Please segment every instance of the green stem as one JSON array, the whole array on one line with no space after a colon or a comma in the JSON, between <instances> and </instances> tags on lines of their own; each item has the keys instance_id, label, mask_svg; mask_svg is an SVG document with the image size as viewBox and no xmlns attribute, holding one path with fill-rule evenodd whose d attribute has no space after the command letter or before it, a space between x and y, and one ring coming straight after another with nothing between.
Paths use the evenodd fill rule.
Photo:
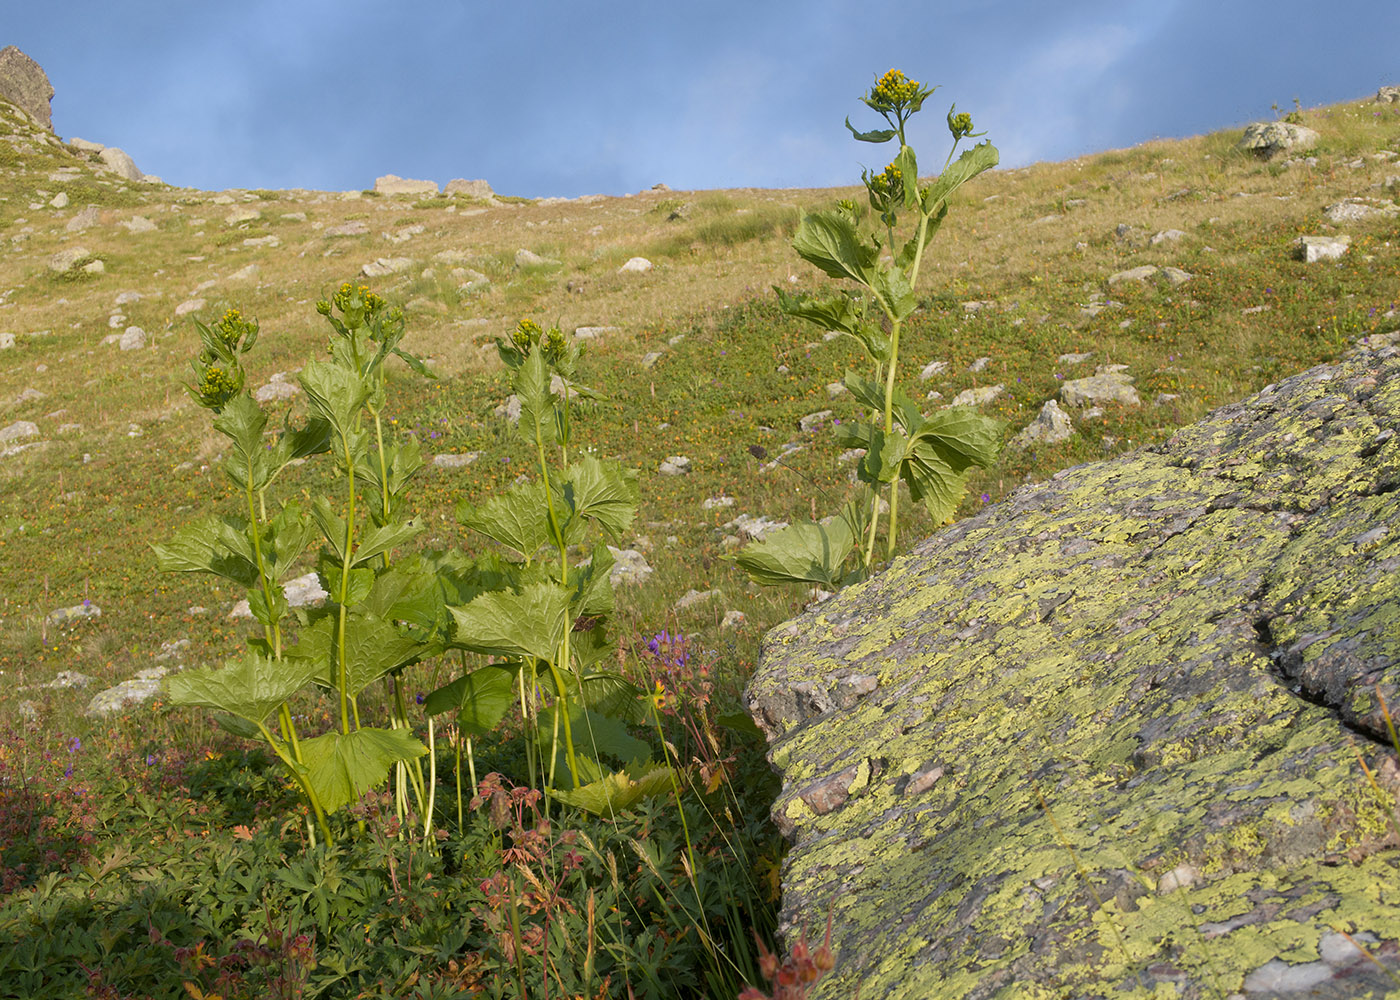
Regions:
<instances>
[{"instance_id":1,"label":"green stem","mask_svg":"<svg viewBox=\"0 0 1400 1000\"><path fill-rule=\"evenodd\" d=\"M556 723L562 715L565 738L566 753L571 773L573 786L576 790L580 785L575 747L573 739L571 723L568 712L568 700L564 692L563 679L556 664L550 663L549 666L558 694L555 706L555 715ZM567 656L568 644L567 635L561 647Z\"/></svg>"},{"instance_id":2,"label":"green stem","mask_svg":"<svg viewBox=\"0 0 1400 1000\"><path fill-rule=\"evenodd\" d=\"M434 721L433 716L428 716L429 775L429 785L427 802L425 810L424 831L425 842L431 846L434 842L431 837L433 817L435 806L436 776L436 749L435 744Z\"/></svg>"},{"instance_id":3,"label":"green stem","mask_svg":"<svg viewBox=\"0 0 1400 1000\"><path fill-rule=\"evenodd\" d=\"M325 813L313 789L298 767L299 762L290 758L263 722L258 722L258 727L266 741L291 772L294 779L299 784L312 807L318 824L327 842L331 843L333 839Z\"/></svg>"},{"instance_id":4,"label":"green stem","mask_svg":"<svg viewBox=\"0 0 1400 1000\"><path fill-rule=\"evenodd\" d=\"M346 654L345 647L348 611L346 604L349 593L349 583L353 561L353 541L355 518L355 475L353 455L348 435L342 435L342 439L348 482L348 493L346 527L340 591L338 601L337 685L339 690L341 727L343 735L350 732L350 714ZM358 729L358 717L355 724Z\"/></svg>"}]
</instances>

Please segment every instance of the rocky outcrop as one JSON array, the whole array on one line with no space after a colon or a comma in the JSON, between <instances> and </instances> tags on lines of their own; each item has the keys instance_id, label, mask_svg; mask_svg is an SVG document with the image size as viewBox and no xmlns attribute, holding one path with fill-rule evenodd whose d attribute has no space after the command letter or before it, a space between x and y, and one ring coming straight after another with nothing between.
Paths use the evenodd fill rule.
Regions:
<instances>
[{"instance_id":1,"label":"rocky outcrop","mask_svg":"<svg viewBox=\"0 0 1400 1000\"><path fill-rule=\"evenodd\" d=\"M31 58L15 46L9 46L0 51L0 98L16 106L45 127L52 130L51 106L54 90L42 68Z\"/></svg>"},{"instance_id":2,"label":"rocky outcrop","mask_svg":"<svg viewBox=\"0 0 1400 1000\"><path fill-rule=\"evenodd\" d=\"M1318 133L1302 125L1281 121L1265 123L1255 123L1248 126L1238 144L1238 148L1252 151L1267 160L1284 152L1298 152L1309 149L1316 145L1320 137Z\"/></svg>"},{"instance_id":3,"label":"rocky outcrop","mask_svg":"<svg viewBox=\"0 0 1400 1000\"><path fill-rule=\"evenodd\" d=\"M746 697L784 782L772 816L793 843L783 869L783 928L792 937L833 915L836 967L812 997L913 998L1386 996L1400 963L1400 841L1396 813L1400 777L1380 703L1400 707L1400 335L1371 339L1341 362L1293 376L1178 432L1168 441L1117 460L1068 469L932 536L883 573L770 632Z\"/></svg>"}]
</instances>

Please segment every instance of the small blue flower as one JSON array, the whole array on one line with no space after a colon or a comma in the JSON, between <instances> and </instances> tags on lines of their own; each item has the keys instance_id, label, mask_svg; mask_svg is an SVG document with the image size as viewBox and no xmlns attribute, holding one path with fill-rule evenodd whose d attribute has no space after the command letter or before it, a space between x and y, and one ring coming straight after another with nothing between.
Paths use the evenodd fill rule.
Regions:
<instances>
[{"instance_id":1,"label":"small blue flower","mask_svg":"<svg viewBox=\"0 0 1400 1000\"><path fill-rule=\"evenodd\" d=\"M983 493L980 498L982 503L985 504L989 502L991 498L988 493Z\"/></svg>"}]
</instances>

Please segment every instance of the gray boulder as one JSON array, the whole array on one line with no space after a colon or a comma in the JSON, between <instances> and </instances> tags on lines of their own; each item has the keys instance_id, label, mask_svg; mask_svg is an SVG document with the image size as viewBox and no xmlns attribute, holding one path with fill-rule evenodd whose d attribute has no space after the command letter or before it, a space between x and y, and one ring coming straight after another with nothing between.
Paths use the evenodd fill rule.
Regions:
<instances>
[{"instance_id":1,"label":"gray boulder","mask_svg":"<svg viewBox=\"0 0 1400 1000\"><path fill-rule=\"evenodd\" d=\"M1091 406L1107 402L1116 402L1134 406L1140 404L1140 399L1133 385L1134 379L1121 372L1106 372L1088 377L1064 382L1060 392L1061 400L1066 406L1080 407Z\"/></svg>"},{"instance_id":2,"label":"gray boulder","mask_svg":"<svg viewBox=\"0 0 1400 1000\"><path fill-rule=\"evenodd\" d=\"M1321 136L1313 130L1297 124L1279 121L1267 123L1255 123L1247 126L1237 148L1254 151L1259 156L1268 159L1285 152L1298 152L1314 147Z\"/></svg>"},{"instance_id":3,"label":"gray boulder","mask_svg":"<svg viewBox=\"0 0 1400 1000\"><path fill-rule=\"evenodd\" d=\"M376 179L374 190L381 195L419 195L428 194L435 195L439 193L439 187L436 182L429 180L417 180L400 177L389 173Z\"/></svg>"},{"instance_id":4,"label":"gray boulder","mask_svg":"<svg viewBox=\"0 0 1400 1000\"><path fill-rule=\"evenodd\" d=\"M1010 440L1009 447L1016 448L1025 448L1037 444L1049 444L1058 443L1071 437L1074 432L1070 416L1053 399L1045 402L1037 418L1023 429Z\"/></svg>"},{"instance_id":5,"label":"gray boulder","mask_svg":"<svg viewBox=\"0 0 1400 1000\"><path fill-rule=\"evenodd\" d=\"M1400 86L1383 86L1378 90L1375 101L1379 103L1400 103Z\"/></svg>"},{"instance_id":6,"label":"gray boulder","mask_svg":"<svg viewBox=\"0 0 1400 1000\"><path fill-rule=\"evenodd\" d=\"M16 106L46 128L52 130L51 106L54 90L43 69L31 58L16 47L12 45L0 50L0 98Z\"/></svg>"},{"instance_id":7,"label":"gray boulder","mask_svg":"<svg viewBox=\"0 0 1400 1000\"><path fill-rule=\"evenodd\" d=\"M470 180L458 178L449 181L443 190L450 195L461 194L471 197L494 202L495 194L487 180Z\"/></svg>"},{"instance_id":8,"label":"gray boulder","mask_svg":"<svg viewBox=\"0 0 1400 1000\"><path fill-rule=\"evenodd\" d=\"M129 181L141 181L146 177L129 155L119 148L115 147L106 147L98 154L100 159L108 170Z\"/></svg>"},{"instance_id":9,"label":"gray boulder","mask_svg":"<svg viewBox=\"0 0 1400 1000\"><path fill-rule=\"evenodd\" d=\"M1344 255L1350 247L1351 236L1343 235L1338 237L1316 236L1307 236L1299 237L1295 244L1295 249L1300 259L1308 263L1336 259Z\"/></svg>"},{"instance_id":10,"label":"gray boulder","mask_svg":"<svg viewBox=\"0 0 1400 1000\"><path fill-rule=\"evenodd\" d=\"M915 998L1304 996L1337 999L1394 995L1400 898L1393 890L1400 843L1393 827L1400 778L1377 694L1400 706L1400 507L1393 493L1400 478L1400 354L1388 337L1222 409L1162 443L1113 461L1070 468L928 538L884 572L769 633L745 698L783 782L771 814L793 845L783 865L781 927L790 940L832 916L836 968L808 994L813 1000ZM1381 968L1347 948L1336 927L1364 945Z\"/></svg>"}]
</instances>

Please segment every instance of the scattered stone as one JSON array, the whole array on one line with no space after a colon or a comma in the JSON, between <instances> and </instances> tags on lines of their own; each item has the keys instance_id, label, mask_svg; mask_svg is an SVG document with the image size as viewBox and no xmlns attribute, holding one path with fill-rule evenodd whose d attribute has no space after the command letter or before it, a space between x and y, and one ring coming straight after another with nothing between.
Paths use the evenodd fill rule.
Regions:
<instances>
[{"instance_id":1,"label":"scattered stone","mask_svg":"<svg viewBox=\"0 0 1400 1000\"><path fill-rule=\"evenodd\" d=\"M993 386L970 388L959 392L948 405L953 406L978 406L985 405L993 401L1005 392L1005 385L998 384Z\"/></svg>"},{"instance_id":2,"label":"scattered stone","mask_svg":"<svg viewBox=\"0 0 1400 1000\"><path fill-rule=\"evenodd\" d=\"M1320 137L1318 133L1301 125L1285 122L1253 123L1247 127L1237 147L1241 149L1252 150L1261 157L1269 159L1283 152L1296 152L1311 148L1318 142Z\"/></svg>"},{"instance_id":3,"label":"scattered stone","mask_svg":"<svg viewBox=\"0 0 1400 1000\"><path fill-rule=\"evenodd\" d=\"M828 383L825 387L828 397L834 399L846 394L849 391L843 383L837 382Z\"/></svg>"},{"instance_id":4,"label":"scattered stone","mask_svg":"<svg viewBox=\"0 0 1400 1000\"><path fill-rule=\"evenodd\" d=\"M1375 101L1379 103L1400 103L1400 86L1383 86L1378 90Z\"/></svg>"},{"instance_id":5,"label":"scattered stone","mask_svg":"<svg viewBox=\"0 0 1400 1000\"><path fill-rule=\"evenodd\" d=\"M523 268L556 265L561 262L550 258L543 257L527 249L518 249L513 260L517 268Z\"/></svg>"},{"instance_id":6,"label":"scattered stone","mask_svg":"<svg viewBox=\"0 0 1400 1000\"><path fill-rule=\"evenodd\" d=\"M261 209L245 206L232 209L225 217L225 223L229 225L237 225L241 223L254 221L262 219Z\"/></svg>"},{"instance_id":7,"label":"scattered stone","mask_svg":"<svg viewBox=\"0 0 1400 1000\"><path fill-rule=\"evenodd\" d=\"M174 315L178 318L203 309L206 305L206 300L202 298L192 298L184 301L177 305L174 311Z\"/></svg>"},{"instance_id":8,"label":"scattered stone","mask_svg":"<svg viewBox=\"0 0 1400 1000\"><path fill-rule=\"evenodd\" d=\"M1180 398L1180 394L1161 392L1156 397L1154 401L1154 405L1159 407L1168 405Z\"/></svg>"},{"instance_id":9,"label":"scattered stone","mask_svg":"<svg viewBox=\"0 0 1400 1000\"><path fill-rule=\"evenodd\" d=\"M53 209L62 209L67 207L70 201L69 196L66 192L61 192L48 202Z\"/></svg>"},{"instance_id":10,"label":"scattered stone","mask_svg":"<svg viewBox=\"0 0 1400 1000\"><path fill-rule=\"evenodd\" d=\"M1103 374L1081 379L1065 381L1060 390L1061 401L1068 406L1080 407L1107 402L1116 402L1128 405L1140 405L1140 399L1133 385L1134 378L1120 372Z\"/></svg>"},{"instance_id":11,"label":"scattered stone","mask_svg":"<svg viewBox=\"0 0 1400 1000\"><path fill-rule=\"evenodd\" d=\"M867 449L861 448L852 448L844 451L839 455L836 461L838 466L850 465L857 462L867 454Z\"/></svg>"},{"instance_id":12,"label":"scattered stone","mask_svg":"<svg viewBox=\"0 0 1400 1000\"><path fill-rule=\"evenodd\" d=\"M384 277L412 269L415 264L414 259L403 257L395 257L387 258L381 257L370 263L363 265L361 272L362 276L374 278Z\"/></svg>"},{"instance_id":13,"label":"scattered stone","mask_svg":"<svg viewBox=\"0 0 1400 1000\"><path fill-rule=\"evenodd\" d=\"M632 257L619 268L619 273L643 273L652 270L653 266L651 262L645 258L641 257Z\"/></svg>"},{"instance_id":14,"label":"scattered stone","mask_svg":"<svg viewBox=\"0 0 1400 1000\"><path fill-rule=\"evenodd\" d=\"M16 338L14 334L9 332L4 332L0 334L0 350L9 349L16 347Z\"/></svg>"},{"instance_id":15,"label":"scattered stone","mask_svg":"<svg viewBox=\"0 0 1400 1000\"><path fill-rule=\"evenodd\" d=\"M374 189L378 193L382 195L415 195L430 194L434 195L441 193L438 184L430 180L418 180L403 178L393 174L387 174L376 179Z\"/></svg>"},{"instance_id":16,"label":"scattered stone","mask_svg":"<svg viewBox=\"0 0 1400 1000\"><path fill-rule=\"evenodd\" d=\"M978 373L986 369L993 359L984 356L976 359L970 364L966 370L971 373Z\"/></svg>"},{"instance_id":17,"label":"scattered stone","mask_svg":"<svg viewBox=\"0 0 1400 1000\"><path fill-rule=\"evenodd\" d=\"M118 147L106 147L97 155L108 170L129 181L139 182L145 179L145 175L135 164L131 157Z\"/></svg>"},{"instance_id":18,"label":"scattered stone","mask_svg":"<svg viewBox=\"0 0 1400 1000\"><path fill-rule=\"evenodd\" d=\"M736 629L742 627L746 622L746 616L744 612L737 610L730 610L725 613L720 626L725 629Z\"/></svg>"},{"instance_id":19,"label":"scattered stone","mask_svg":"<svg viewBox=\"0 0 1400 1000\"><path fill-rule=\"evenodd\" d=\"M461 194L491 202L495 202L495 194L489 183L483 179L471 180L456 178L449 181L444 189L445 193L451 195Z\"/></svg>"},{"instance_id":20,"label":"scattered stone","mask_svg":"<svg viewBox=\"0 0 1400 1000\"><path fill-rule=\"evenodd\" d=\"M643 368L652 368L662 357L664 352L654 351L644 355L641 360L641 364Z\"/></svg>"},{"instance_id":21,"label":"scattered stone","mask_svg":"<svg viewBox=\"0 0 1400 1000\"><path fill-rule=\"evenodd\" d=\"M1037 418L1011 439L1008 447L1017 448L1025 448L1038 444L1052 444L1061 442L1071 437L1074 432L1072 422L1068 414L1061 408L1056 400L1051 399L1044 403Z\"/></svg>"},{"instance_id":22,"label":"scattered stone","mask_svg":"<svg viewBox=\"0 0 1400 1000\"><path fill-rule=\"evenodd\" d=\"M1111 274L1107 279L1110 286L1126 281L1132 281L1143 282L1159 273L1160 269L1154 265L1143 265Z\"/></svg>"},{"instance_id":23,"label":"scattered stone","mask_svg":"<svg viewBox=\"0 0 1400 1000\"><path fill-rule=\"evenodd\" d=\"M88 600L80 604L53 610L46 617L46 623L50 625L63 625L74 622L96 618L102 616L102 609Z\"/></svg>"},{"instance_id":24,"label":"scattered stone","mask_svg":"<svg viewBox=\"0 0 1400 1000\"><path fill-rule=\"evenodd\" d=\"M91 256L91 251L80 245L55 253L48 260L48 267L51 271L62 274L70 272L77 266L78 262Z\"/></svg>"},{"instance_id":25,"label":"scattered stone","mask_svg":"<svg viewBox=\"0 0 1400 1000\"><path fill-rule=\"evenodd\" d=\"M721 495L716 497L708 498L701 503L702 509L707 511L717 509L729 508L735 505L735 498L725 495Z\"/></svg>"},{"instance_id":26,"label":"scattered stone","mask_svg":"<svg viewBox=\"0 0 1400 1000\"><path fill-rule=\"evenodd\" d=\"M135 326L129 326L118 340L119 349L125 351L146 348L148 341L148 335L142 328Z\"/></svg>"},{"instance_id":27,"label":"scattered stone","mask_svg":"<svg viewBox=\"0 0 1400 1000\"><path fill-rule=\"evenodd\" d=\"M720 590L716 589L701 591L692 588L676 601L674 607L675 611L681 611L722 598L723 594Z\"/></svg>"},{"instance_id":28,"label":"scattered stone","mask_svg":"<svg viewBox=\"0 0 1400 1000\"><path fill-rule=\"evenodd\" d=\"M1389 218L1400 214L1400 207L1388 202L1381 202L1363 198L1348 198L1327 206L1324 210L1324 216L1333 223L1340 223L1365 220L1377 217Z\"/></svg>"},{"instance_id":29,"label":"scattered stone","mask_svg":"<svg viewBox=\"0 0 1400 1000\"><path fill-rule=\"evenodd\" d=\"M1170 266L1166 266L1161 269L1163 273L1171 286L1179 286L1191 280L1195 276L1179 268Z\"/></svg>"},{"instance_id":30,"label":"scattered stone","mask_svg":"<svg viewBox=\"0 0 1400 1000\"><path fill-rule=\"evenodd\" d=\"M1167 242L1174 242L1180 240L1186 235L1183 231L1175 229L1169 229L1158 232L1149 239L1149 243L1154 246L1160 245Z\"/></svg>"},{"instance_id":31,"label":"scattered stone","mask_svg":"<svg viewBox=\"0 0 1400 1000\"><path fill-rule=\"evenodd\" d=\"M259 273L259 265L252 263L228 275L226 280L235 281L251 280Z\"/></svg>"},{"instance_id":32,"label":"scattered stone","mask_svg":"<svg viewBox=\"0 0 1400 1000\"><path fill-rule=\"evenodd\" d=\"M799 419L799 428L804 433L812 433L824 425L833 417L834 411L827 409L808 414Z\"/></svg>"},{"instance_id":33,"label":"scattered stone","mask_svg":"<svg viewBox=\"0 0 1400 1000\"><path fill-rule=\"evenodd\" d=\"M101 259L95 260L83 265L81 270L86 273L95 275L105 273L105 264Z\"/></svg>"},{"instance_id":34,"label":"scattered stone","mask_svg":"<svg viewBox=\"0 0 1400 1000\"><path fill-rule=\"evenodd\" d=\"M950 364L946 361L935 360L930 362L924 366L919 375L920 381L928 381L947 370Z\"/></svg>"},{"instance_id":35,"label":"scattered stone","mask_svg":"<svg viewBox=\"0 0 1400 1000\"><path fill-rule=\"evenodd\" d=\"M119 293L114 300L114 305L121 306L138 302L142 300L143 296L141 293L129 290Z\"/></svg>"},{"instance_id":36,"label":"scattered stone","mask_svg":"<svg viewBox=\"0 0 1400 1000\"><path fill-rule=\"evenodd\" d=\"M589 340L598 339L606 334L616 332L621 328L614 326L593 326L591 327L577 327L574 332L574 336L578 339Z\"/></svg>"},{"instance_id":37,"label":"scattered stone","mask_svg":"<svg viewBox=\"0 0 1400 1000\"><path fill-rule=\"evenodd\" d=\"M1332 968L1325 963L1317 962L1293 965L1274 958L1245 977L1242 988L1245 993L1262 993L1274 996L1280 993L1292 993L1310 989L1332 979Z\"/></svg>"},{"instance_id":38,"label":"scattered stone","mask_svg":"<svg viewBox=\"0 0 1400 1000\"><path fill-rule=\"evenodd\" d=\"M688 474L692 469L692 464L690 458L683 456L668 456L660 465L658 470L662 475L671 476L679 476Z\"/></svg>"},{"instance_id":39,"label":"scattered stone","mask_svg":"<svg viewBox=\"0 0 1400 1000\"><path fill-rule=\"evenodd\" d=\"M769 533L788 526L788 522L780 521L764 516L755 517L747 514L741 514L724 526L725 529L734 530L755 541L760 541Z\"/></svg>"},{"instance_id":40,"label":"scattered stone","mask_svg":"<svg viewBox=\"0 0 1400 1000\"><path fill-rule=\"evenodd\" d=\"M1196 884L1200 878L1200 873L1196 868L1188 864L1181 864L1164 874L1158 881L1157 890L1158 894L1166 894Z\"/></svg>"},{"instance_id":41,"label":"scattered stone","mask_svg":"<svg viewBox=\"0 0 1400 1000\"><path fill-rule=\"evenodd\" d=\"M504 403L497 405L493 412L496 417L501 417L513 424L518 424L520 417L522 404L517 394L510 394Z\"/></svg>"},{"instance_id":42,"label":"scattered stone","mask_svg":"<svg viewBox=\"0 0 1400 1000\"><path fill-rule=\"evenodd\" d=\"M638 585L647 581L654 572L642 553L635 548L621 549L609 545L608 549L614 559L614 564L610 571L610 581L614 586L623 585Z\"/></svg>"},{"instance_id":43,"label":"scattered stone","mask_svg":"<svg viewBox=\"0 0 1400 1000\"><path fill-rule=\"evenodd\" d=\"M1078 364L1083 363L1089 360L1093 357L1093 352L1085 352L1081 353L1068 353L1060 355L1056 361L1061 364Z\"/></svg>"},{"instance_id":44,"label":"scattered stone","mask_svg":"<svg viewBox=\"0 0 1400 1000\"><path fill-rule=\"evenodd\" d=\"M51 101L55 92L45 73L38 63L15 46L11 45L0 51L0 98L14 105L45 128L52 132Z\"/></svg>"},{"instance_id":45,"label":"scattered stone","mask_svg":"<svg viewBox=\"0 0 1400 1000\"><path fill-rule=\"evenodd\" d=\"M268 382L253 392L253 396L255 400L262 403L289 400L300 393L300 387L296 382L288 380L288 372L277 372L270 376Z\"/></svg>"},{"instance_id":46,"label":"scattered stone","mask_svg":"<svg viewBox=\"0 0 1400 1000\"><path fill-rule=\"evenodd\" d=\"M307 213L300 211L295 212L282 213L280 216L282 220L290 222L307 222Z\"/></svg>"},{"instance_id":47,"label":"scattered stone","mask_svg":"<svg viewBox=\"0 0 1400 1000\"><path fill-rule=\"evenodd\" d=\"M436 468L451 469L462 469L474 462L481 456L479 451L461 453L446 453L438 454L433 457L432 463Z\"/></svg>"},{"instance_id":48,"label":"scattered stone","mask_svg":"<svg viewBox=\"0 0 1400 1000\"><path fill-rule=\"evenodd\" d=\"M363 220L352 220L340 225L326 227L322 232L323 237L349 237L367 235L369 231L368 224Z\"/></svg>"},{"instance_id":49,"label":"scattered stone","mask_svg":"<svg viewBox=\"0 0 1400 1000\"><path fill-rule=\"evenodd\" d=\"M0 429L0 445L39 436L40 432L38 426L33 422L20 420Z\"/></svg>"},{"instance_id":50,"label":"scattered stone","mask_svg":"<svg viewBox=\"0 0 1400 1000\"><path fill-rule=\"evenodd\" d=\"M314 571L283 583L283 591L288 603L291 607L320 606L329 596L320 583L319 578ZM229 619L252 619L249 603L246 599L236 603L228 615Z\"/></svg>"},{"instance_id":51,"label":"scattered stone","mask_svg":"<svg viewBox=\"0 0 1400 1000\"><path fill-rule=\"evenodd\" d=\"M81 689L86 687L94 681L93 677L78 671L64 670L58 672L53 679L46 683L34 685L34 687L45 689Z\"/></svg>"},{"instance_id":52,"label":"scattered stone","mask_svg":"<svg viewBox=\"0 0 1400 1000\"><path fill-rule=\"evenodd\" d=\"M1341 258L1349 249L1351 238L1346 234L1338 237L1318 236L1304 236L1299 238L1295 244L1298 257L1306 263L1310 263Z\"/></svg>"},{"instance_id":53,"label":"scattered stone","mask_svg":"<svg viewBox=\"0 0 1400 1000\"><path fill-rule=\"evenodd\" d=\"M250 248L275 248L281 246L281 241L279 237L275 235L264 235L266 236L249 238L242 240L242 246Z\"/></svg>"}]
</instances>

